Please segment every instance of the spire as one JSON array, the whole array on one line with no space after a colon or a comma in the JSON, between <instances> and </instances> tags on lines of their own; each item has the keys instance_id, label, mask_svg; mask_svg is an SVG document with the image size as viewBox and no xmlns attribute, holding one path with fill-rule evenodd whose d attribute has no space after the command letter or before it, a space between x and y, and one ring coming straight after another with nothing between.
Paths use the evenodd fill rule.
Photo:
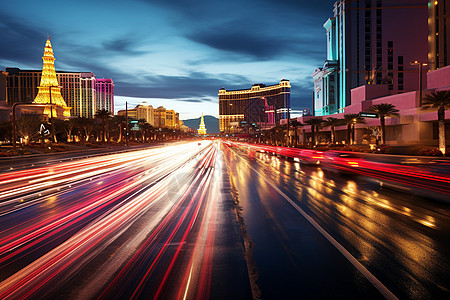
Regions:
<instances>
[{"instance_id":1,"label":"spire","mask_svg":"<svg viewBox=\"0 0 450 300\"><path fill-rule=\"evenodd\" d=\"M198 130L198 134L201 135L206 135L206 127L204 121L203 113L202 113L200 125Z\"/></svg>"},{"instance_id":2,"label":"spire","mask_svg":"<svg viewBox=\"0 0 450 300\"><path fill-rule=\"evenodd\" d=\"M54 107L63 107L63 116L70 117L70 108L66 104L61 94L60 88L57 80L55 68L54 64L54 60L55 60L51 43L47 33L47 40L45 44L43 58L43 66L41 79L40 84L38 88L38 93L33 103L44 104L50 104L50 103L54 105L53 112L53 116L57 118L57 109ZM50 107L44 110L44 114L50 115Z\"/></svg>"}]
</instances>

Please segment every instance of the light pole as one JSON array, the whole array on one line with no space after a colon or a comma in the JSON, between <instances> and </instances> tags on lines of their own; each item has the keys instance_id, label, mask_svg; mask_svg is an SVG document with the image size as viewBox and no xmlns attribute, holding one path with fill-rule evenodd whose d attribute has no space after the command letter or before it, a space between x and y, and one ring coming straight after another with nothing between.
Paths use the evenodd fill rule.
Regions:
<instances>
[{"instance_id":1,"label":"light pole","mask_svg":"<svg viewBox=\"0 0 450 300\"><path fill-rule=\"evenodd\" d=\"M423 89L422 84L422 76L423 66L427 66L428 64L428 62L420 62L416 60L417 61L411 62L410 61L410 65L418 65L419 67L419 106L423 105L422 104L422 93Z\"/></svg>"},{"instance_id":2,"label":"light pole","mask_svg":"<svg viewBox=\"0 0 450 300\"><path fill-rule=\"evenodd\" d=\"M124 146L128 146L128 133L129 129L128 120L128 116L127 101L126 103L126 111L125 109L126 113L125 115L126 119L126 124L125 131L126 129L125 141L126 145Z\"/></svg>"},{"instance_id":3,"label":"light pole","mask_svg":"<svg viewBox=\"0 0 450 300\"><path fill-rule=\"evenodd\" d=\"M51 128L51 132L52 138L54 143L57 143L55 132L54 124L53 119L53 111L52 94L51 89L54 87L60 88L64 88L61 86L49 86L49 97L51 109L50 107L50 116Z\"/></svg>"}]
</instances>

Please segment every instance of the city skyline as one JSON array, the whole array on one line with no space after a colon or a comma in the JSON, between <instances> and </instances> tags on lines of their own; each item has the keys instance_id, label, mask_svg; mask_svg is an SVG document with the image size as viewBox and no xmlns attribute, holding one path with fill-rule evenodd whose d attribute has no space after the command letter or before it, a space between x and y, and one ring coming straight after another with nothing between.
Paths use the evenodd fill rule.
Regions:
<instances>
[{"instance_id":1,"label":"city skyline","mask_svg":"<svg viewBox=\"0 0 450 300\"><path fill-rule=\"evenodd\" d=\"M178 110L182 119L200 117L200 109L206 115L218 116L218 90L223 87L230 89L248 88L255 82L273 84L284 78L289 79L292 85L292 108L294 113L306 107L311 108L312 73L326 53L323 24L332 11L333 1L322 1L318 4L283 1L276 3L272 1L248 1L243 4L233 0L226 3L197 1L184 3L157 1L129 1L126 6L120 1L99 1L92 3L81 1L62 6L48 0L44 5L30 1L18 1L4 4L0 23L7 33L2 36L6 46L0 50L0 68L13 67L24 69L40 69L42 49L48 32L56 52L56 70L92 72L98 77L112 78L115 83L115 111L123 109L127 100L133 106L145 101L155 106L166 105Z\"/></svg>"}]
</instances>

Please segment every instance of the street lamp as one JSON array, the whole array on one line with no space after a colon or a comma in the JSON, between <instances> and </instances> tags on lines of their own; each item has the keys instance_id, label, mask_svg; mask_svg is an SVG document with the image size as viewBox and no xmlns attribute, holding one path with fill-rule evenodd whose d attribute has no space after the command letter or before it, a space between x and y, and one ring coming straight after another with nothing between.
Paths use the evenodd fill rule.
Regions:
<instances>
[{"instance_id":1,"label":"street lamp","mask_svg":"<svg viewBox=\"0 0 450 300\"><path fill-rule=\"evenodd\" d=\"M414 62L410 62L410 65L418 65L419 67L419 106L423 105L422 104L422 89L423 91L422 82L422 70L423 66L427 66L428 64L428 62L420 62L416 60Z\"/></svg>"},{"instance_id":2,"label":"street lamp","mask_svg":"<svg viewBox=\"0 0 450 300\"><path fill-rule=\"evenodd\" d=\"M49 86L49 91L50 109L50 114L51 132L52 138L54 143L57 143L55 132L54 124L53 119L53 111L52 94L51 89L54 87L59 88L63 88L63 86Z\"/></svg>"}]
</instances>

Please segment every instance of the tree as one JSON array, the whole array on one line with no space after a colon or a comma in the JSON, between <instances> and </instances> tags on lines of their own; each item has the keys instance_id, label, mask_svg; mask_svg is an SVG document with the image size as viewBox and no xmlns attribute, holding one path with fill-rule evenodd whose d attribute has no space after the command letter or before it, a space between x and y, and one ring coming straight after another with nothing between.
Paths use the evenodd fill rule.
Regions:
<instances>
[{"instance_id":1,"label":"tree","mask_svg":"<svg viewBox=\"0 0 450 300\"><path fill-rule=\"evenodd\" d=\"M298 129L299 127L303 127L303 124L299 122L295 119L291 121L291 125L294 131L294 145L292 146L296 147L298 144Z\"/></svg>"},{"instance_id":2,"label":"tree","mask_svg":"<svg viewBox=\"0 0 450 300\"><path fill-rule=\"evenodd\" d=\"M89 118L83 117L78 117L80 118L76 118L72 121L74 122L74 127L75 127L80 139L84 143L89 141L89 138L94 127L93 121L94 120Z\"/></svg>"},{"instance_id":3,"label":"tree","mask_svg":"<svg viewBox=\"0 0 450 300\"><path fill-rule=\"evenodd\" d=\"M439 149L445 156L446 152L446 148L445 127L445 110L450 108L450 90L445 91L439 91L433 92L429 95L425 95L422 102L422 109L437 109L438 117L439 144Z\"/></svg>"},{"instance_id":4,"label":"tree","mask_svg":"<svg viewBox=\"0 0 450 300\"><path fill-rule=\"evenodd\" d=\"M379 120L380 118L381 132L382 144L385 144L385 118L388 117L397 117L399 116L398 112L400 111L395 108L395 105L388 103L379 103L381 104L376 104L371 106L369 109L371 111L378 114Z\"/></svg>"},{"instance_id":5,"label":"tree","mask_svg":"<svg viewBox=\"0 0 450 300\"><path fill-rule=\"evenodd\" d=\"M12 139L12 126L11 122L7 121L5 122L0 122L0 140L3 141L11 141Z\"/></svg>"},{"instance_id":6,"label":"tree","mask_svg":"<svg viewBox=\"0 0 450 300\"><path fill-rule=\"evenodd\" d=\"M124 115L116 115L118 116L113 116L112 120L114 125L113 129L114 128L118 128L118 134L117 143L121 143L122 142L123 134L123 128L125 127L126 123L126 119Z\"/></svg>"},{"instance_id":7,"label":"tree","mask_svg":"<svg viewBox=\"0 0 450 300\"><path fill-rule=\"evenodd\" d=\"M67 137L67 141L68 143L73 142L72 133L74 129L75 125L75 122L73 118L66 121L67 123L66 122L65 132Z\"/></svg>"},{"instance_id":8,"label":"tree","mask_svg":"<svg viewBox=\"0 0 450 300\"><path fill-rule=\"evenodd\" d=\"M343 121L347 126L347 143L350 144L354 144L355 140L355 124L360 123L364 124L365 122L364 118L359 117L359 114L345 114L344 117L344 121Z\"/></svg>"},{"instance_id":9,"label":"tree","mask_svg":"<svg viewBox=\"0 0 450 300\"><path fill-rule=\"evenodd\" d=\"M107 140L107 135L106 128L107 120L111 117L111 113L107 110L105 109L101 109L103 110L97 110L97 112L95 114L95 118L100 119L102 124L102 142L106 142Z\"/></svg>"},{"instance_id":10,"label":"tree","mask_svg":"<svg viewBox=\"0 0 450 300\"><path fill-rule=\"evenodd\" d=\"M29 143L39 139L41 137L40 130L41 125L43 121L41 116L32 114L22 114L21 118L18 121L16 125L19 137L22 137L25 145L28 145Z\"/></svg>"},{"instance_id":11,"label":"tree","mask_svg":"<svg viewBox=\"0 0 450 300\"><path fill-rule=\"evenodd\" d=\"M330 126L331 134L331 144L333 144L336 142L335 133L335 126L339 126L339 125L343 124L343 119L340 119L332 117L328 117L325 122L326 127L327 126Z\"/></svg>"},{"instance_id":12,"label":"tree","mask_svg":"<svg viewBox=\"0 0 450 300\"><path fill-rule=\"evenodd\" d=\"M316 129L318 134L319 131L321 126L323 125L324 121L320 118L312 118L305 121L306 124L311 125L312 141L313 145L317 145L317 138Z\"/></svg>"},{"instance_id":13,"label":"tree","mask_svg":"<svg viewBox=\"0 0 450 300\"><path fill-rule=\"evenodd\" d=\"M145 121L139 124L142 135L143 143L147 142L150 138L150 133L153 131L154 127L152 126L144 120Z\"/></svg>"}]
</instances>

